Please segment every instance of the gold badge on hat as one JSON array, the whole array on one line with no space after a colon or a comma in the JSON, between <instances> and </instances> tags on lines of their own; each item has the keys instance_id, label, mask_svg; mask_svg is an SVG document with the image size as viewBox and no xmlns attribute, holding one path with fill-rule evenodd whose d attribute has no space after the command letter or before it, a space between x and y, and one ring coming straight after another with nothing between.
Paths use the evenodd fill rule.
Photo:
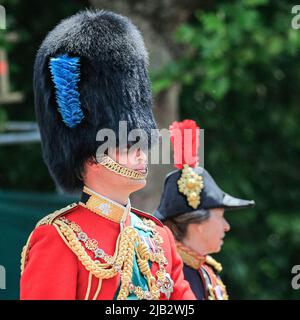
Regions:
<instances>
[{"instance_id":1,"label":"gold badge on hat","mask_svg":"<svg viewBox=\"0 0 300 320\"><path fill-rule=\"evenodd\" d=\"M200 194L203 188L204 188L203 177L199 175L194 171L192 167L190 167L186 164L185 164L180 178L177 183L179 192L185 195L187 199L189 205L195 209L200 205L201 199Z\"/></svg>"}]
</instances>

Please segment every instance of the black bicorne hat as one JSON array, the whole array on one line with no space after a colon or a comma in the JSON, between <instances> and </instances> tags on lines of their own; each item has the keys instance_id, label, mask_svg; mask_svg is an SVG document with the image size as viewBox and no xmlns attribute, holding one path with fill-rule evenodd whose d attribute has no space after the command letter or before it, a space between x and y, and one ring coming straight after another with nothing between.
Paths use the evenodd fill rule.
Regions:
<instances>
[{"instance_id":1,"label":"black bicorne hat","mask_svg":"<svg viewBox=\"0 0 300 320\"><path fill-rule=\"evenodd\" d=\"M129 19L113 12L98 10L92 11L86 10L62 21L48 34L37 53L34 69L34 88L36 113L41 135L44 159L52 176L61 188L68 191L73 191L82 187L81 172L85 160L96 155L97 148L106 141L96 141L97 132L101 129L109 129L116 133L118 147L119 127L120 121L126 121L128 134L132 129L141 129L145 135L146 141L155 141L155 138L149 139L156 125L152 112L152 100L150 82L147 74L148 56L142 36L136 27Z\"/></svg>"},{"instance_id":2,"label":"black bicorne hat","mask_svg":"<svg viewBox=\"0 0 300 320\"><path fill-rule=\"evenodd\" d=\"M191 160L186 159L180 163L182 169L171 172L166 177L159 206L154 213L154 216L163 221L187 213L203 209L207 210L215 208L223 208L226 210L231 210L252 207L256 204L253 200L245 200L234 197L224 192L216 183L210 174L203 168L199 166L192 167L193 165L197 165L197 157ZM178 130L178 126L183 133L183 129L190 129L194 130L194 135L198 133L195 132L196 126L194 121L190 120L186 120L176 124ZM193 153L195 156L198 147L197 143L191 143L195 148ZM171 125L171 139L175 136ZM176 160L176 150L174 145L175 162ZM184 157L182 153L180 157Z\"/></svg>"},{"instance_id":3,"label":"black bicorne hat","mask_svg":"<svg viewBox=\"0 0 300 320\"><path fill-rule=\"evenodd\" d=\"M182 170L177 170L169 174L165 179L163 191L158 209L154 213L155 217L163 221L164 220L194 211L204 209L223 208L226 210L242 209L243 208L253 207L256 203L252 200L245 200L234 197L222 191L210 174L203 167L197 167L192 170L197 174L202 177L204 186L200 193L200 203L195 209L189 204L186 196L179 191L178 186L178 182L182 175Z\"/></svg>"}]
</instances>

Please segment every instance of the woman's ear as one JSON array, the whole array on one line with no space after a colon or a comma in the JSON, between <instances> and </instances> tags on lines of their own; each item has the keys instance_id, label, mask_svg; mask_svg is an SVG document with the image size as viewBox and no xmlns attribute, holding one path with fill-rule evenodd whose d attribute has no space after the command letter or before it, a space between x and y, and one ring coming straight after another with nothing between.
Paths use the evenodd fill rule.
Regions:
<instances>
[{"instance_id":1,"label":"woman's ear","mask_svg":"<svg viewBox=\"0 0 300 320\"><path fill-rule=\"evenodd\" d=\"M194 224L195 231L193 231L199 233L197 234L202 234L203 232L203 224L205 223L196 223L198 224Z\"/></svg>"},{"instance_id":2,"label":"woman's ear","mask_svg":"<svg viewBox=\"0 0 300 320\"><path fill-rule=\"evenodd\" d=\"M188 239L192 239L196 238L197 233L198 234L201 234L202 232L202 228L201 224L191 223L187 226L187 231L186 238Z\"/></svg>"}]
</instances>

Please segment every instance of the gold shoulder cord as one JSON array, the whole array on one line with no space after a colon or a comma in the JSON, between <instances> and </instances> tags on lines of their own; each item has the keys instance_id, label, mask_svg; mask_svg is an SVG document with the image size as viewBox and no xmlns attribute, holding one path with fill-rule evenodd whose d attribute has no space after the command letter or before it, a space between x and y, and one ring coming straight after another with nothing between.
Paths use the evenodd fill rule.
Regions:
<instances>
[{"instance_id":1,"label":"gold shoulder cord","mask_svg":"<svg viewBox=\"0 0 300 320\"><path fill-rule=\"evenodd\" d=\"M91 258L78 238L76 231L81 230L79 226L65 218L60 216L65 212L71 208L67 207L68 209L58 211L42 219L37 225L52 224L56 229L60 236L66 244L78 258L89 273L88 285L85 298L88 299L90 295L92 276L95 276L99 281L97 290L93 297L95 301L100 292L103 279L109 279L115 277L119 272L121 276L121 285L117 300L125 300L132 291L139 299L159 300L160 292L165 293L168 298L172 291L173 281L167 273L165 267L168 263L164 255L161 245L163 241L161 237L154 228L154 223L151 221L144 220L145 225L153 231L153 239L157 249L155 253L149 251L146 244L142 241L137 231L131 226L126 227L119 235L117 241L114 255L110 257L103 264L98 260L94 260ZM141 272L147 280L149 291L144 291L139 287L135 287L131 282L133 270L133 265L134 253L136 253L138 266ZM21 260L21 270L24 270L29 249L30 237L24 247ZM156 273L157 279L152 275L149 265L148 260L159 264L159 268ZM87 241L90 245L93 242Z\"/></svg>"},{"instance_id":2,"label":"gold shoulder cord","mask_svg":"<svg viewBox=\"0 0 300 320\"><path fill-rule=\"evenodd\" d=\"M72 203L74 204L71 204L66 207L56 211L48 215L43 218L37 223L35 228L36 228L43 225L48 225L52 224L54 220L68 211L78 205L76 203ZM22 250L21 257L21 275L23 274L26 264L30 247L30 242L33 232L34 231L32 231L28 238L28 239L25 245Z\"/></svg>"},{"instance_id":3,"label":"gold shoulder cord","mask_svg":"<svg viewBox=\"0 0 300 320\"><path fill-rule=\"evenodd\" d=\"M207 264L213 267L216 272L218 273L222 272L222 267L221 263L217 262L214 258L208 255L206 257L206 262L205 260L206 264Z\"/></svg>"},{"instance_id":4,"label":"gold shoulder cord","mask_svg":"<svg viewBox=\"0 0 300 320\"><path fill-rule=\"evenodd\" d=\"M220 278L217 278L217 283L223 290L224 294L223 299L225 300L229 300L229 298L226 287L223 282Z\"/></svg>"},{"instance_id":5,"label":"gold shoulder cord","mask_svg":"<svg viewBox=\"0 0 300 320\"><path fill-rule=\"evenodd\" d=\"M101 263L97 260L93 260L88 254L84 248L74 230L78 230L79 226L73 223L67 222L67 219L60 218L52 222L59 234L81 262L86 269L91 274L100 280L114 278L119 272L121 275L121 285L119 293L117 297L118 300L126 300L131 291L140 299L158 300L160 296L160 292L166 292L165 285L173 285L172 281L166 271L164 267L167 263L167 261L160 246L162 239L159 234L155 233L154 228L154 240L157 246L158 253L154 254L148 251L146 244L142 241L137 231L131 226L127 227L119 234L116 245L115 252L109 261L105 263ZM134 287L131 282L133 270L133 265L134 253L136 253L138 266L141 272L147 280L149 291L144 292L140 287ZM159 269L156 273L157 281L152 274L149 265L148 260L159 263ZM90 279L86 296L87 300L89 295L91 277ZM148 225L149 229L152 226ZM97 291L100 291L99 286Z\"/></svg>"},{"instance_id":6,"label":"gold shoulder cord","mask_svg":"<svg viewBox=\"0 0 300 320\"><path fill-rule=\"evenodd\" d=\"M222 272L222 268L223 270L221 263L217 262L214 258L209 255L207 255L206 258L206 264L214 269L214 271L218 273ZM222 288L223 292L223 298L224 300L228 300L229 298L226 287L222 280L216 275L215 274L216 283ZM214 292L210 290L210 294L211 296L215 296Z\"/></svg>"},{"instance_id":7,"label":"gold shoulder cord","mask_svg":"<svg viewBox=\"0 0 300 320\"><path fill-rule=\"evenodd\" d=\"M29 246L32 234L34 233L32 231L31 234L30 234L26 243L22 250L21 257L21 275L23 274L25 267L25 266L27 262L28 254L29 250Z\"/></svg>"}]
</instances>

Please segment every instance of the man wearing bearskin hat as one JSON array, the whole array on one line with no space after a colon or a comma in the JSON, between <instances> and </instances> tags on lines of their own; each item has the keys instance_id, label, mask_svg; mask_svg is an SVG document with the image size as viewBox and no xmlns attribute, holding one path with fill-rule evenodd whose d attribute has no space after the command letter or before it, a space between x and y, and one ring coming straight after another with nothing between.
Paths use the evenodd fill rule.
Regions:
<instances>
[{"instance_id":1,"label":"man wearing bearskin hat","mask_svg":"<svg viewBox=\"0 0 300 320\"><path fill-rule=\"evenodd\" d=\"M233 197L221 190L209 173L203 168L198 166L199 128L193 120L185 120L181 122L174 122L170 127L171 140L174 146L174 159L177 170L168 174L165 180L159 207L153 214L171 229L175 237L177 249L183 260L185 278L189 283L197 299L222 300L228 299L226 288L221 279L219 274L222 270L222 265L209 255L220 251L225 235L229 231L230 227L224 216L224 211L253 207L254 201L243 200Z\"/></svg>"},{"instance_id":2,"label":"man wearing bearskin hat","mask_svg":"<svg viewBox=\"0 0 300 320\"><path fill-rule=\"evenodd\" d=\"M151 89L147 73L148 55L141 35L135 26L126 17L107 11L84 11L64 20L46 36L38 52L34 68L34 88L36 112L41 134L44 159L58 187L70 192L82 189L81 201L42 218L31 234L22 252L21 299L147 299L151 300L178 299L196 299L182 273L182 261L176 250L175 242L171 232L152 216L130 207L129 195L145 186L147 174L147 150L155 139L152 133L156 126L152 113ZM134 144L128 136L134 130L141 130L139 141L145 147L133 148ZM101 138L100 130L115 134L115 144ZM125 138L120 129L121 122L126 124L125 143L121 144L119 137ZM107 150L100 150L106 142Z\"/></svg>"}]
</instances>

